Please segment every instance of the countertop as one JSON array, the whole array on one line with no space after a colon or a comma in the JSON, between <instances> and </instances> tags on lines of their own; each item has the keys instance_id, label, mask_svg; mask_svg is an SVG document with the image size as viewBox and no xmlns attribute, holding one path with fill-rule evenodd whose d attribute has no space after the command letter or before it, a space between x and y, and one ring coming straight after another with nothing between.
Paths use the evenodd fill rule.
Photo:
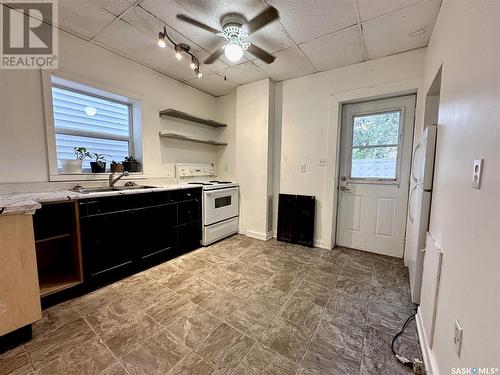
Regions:
<instances>
[{"instance_id":1,"label":"countertop","mask_svg":"<svg viewBox=\"0 0 500 375\"><path fill-rule=\"evenodd\" d=\"M11 193L0 195L0 215L23 214L34 214L37 209L41 208L42 203L65 201L101 197L121 195L142 194L144 193L193 188L197 185L183 184L170 184L168 185L161 185L149 188L137 190L122 190L102 192L81 193L66 189L28 193Z\"/></svg>"}]
</instances>

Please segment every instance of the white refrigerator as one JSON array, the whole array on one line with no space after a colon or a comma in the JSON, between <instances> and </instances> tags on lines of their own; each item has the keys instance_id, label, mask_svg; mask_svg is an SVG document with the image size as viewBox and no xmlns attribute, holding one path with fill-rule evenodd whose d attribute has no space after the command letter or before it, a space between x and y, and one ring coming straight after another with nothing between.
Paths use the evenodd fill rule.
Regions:
<instances>
[{"instance_id":1,"label":"white refrigerator","mask_svg":"<svg viewBox=\"0 0 500 375\"><path fill-rule=\"evenodd\" d=\"M426 241L426 234L429 227L429 223L434 165L437 129L437 125L428 125L423 131L414 149L411 172L411 186L409 198L408 214L409 224L407 231L407 237L405 259L409 269L411 295L412 303L420 303L420 297Z\"/></svg>"}]
</instances>

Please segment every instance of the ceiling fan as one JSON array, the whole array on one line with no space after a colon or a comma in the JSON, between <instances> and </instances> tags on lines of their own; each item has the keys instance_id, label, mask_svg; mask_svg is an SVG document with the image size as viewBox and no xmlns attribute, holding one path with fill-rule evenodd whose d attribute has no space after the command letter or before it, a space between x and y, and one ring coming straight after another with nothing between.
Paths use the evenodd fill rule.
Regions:
<instances>
[{"instance_id":1,"label":"ceiling fan","mask_svg":"<svg viewBox=\"0 0 500 375\"><path fill-rule=\"evenodd\" d=\"M222 31L213 28L183 14L178 14L177 18L183 21L208 31L222 38L226 43L224 46L220 47L205 60L203 64L212 64L223 52L227 59L233 62L239 61L243 55L244 51L246 51L268 64L272 63L276 59L273 55L246 40L253 33L279 18L279 13L274 7L270 6L263 11L251 20L247 22L244 16L238 13L229 13L221 17L221 21Z\"/></svg>"}]
</instances>

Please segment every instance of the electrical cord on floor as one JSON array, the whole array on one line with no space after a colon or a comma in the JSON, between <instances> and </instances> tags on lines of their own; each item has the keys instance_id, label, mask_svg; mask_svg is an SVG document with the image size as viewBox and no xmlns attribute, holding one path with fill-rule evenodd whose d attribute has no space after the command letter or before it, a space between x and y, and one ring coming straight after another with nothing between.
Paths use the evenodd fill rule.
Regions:
<instances>
[{"instance_id":1,"label":"electrical cord on floor","mask_svg":"<svg viewBox=\"0 0 500 375\"><path fill-rule=\"evenodd\" d=\"M402 328L394 337L391 344L391 349L393 353L396 357L403 365L408 367L412 369L415 374L424 374L424 369L422 361L416 358L413 359L413 361L397 353L394 347L396 341L399 336L403 334L407 326L411 320L415 318L416 313L408 318L405 322Z\"/></svg>"}]
</instances>

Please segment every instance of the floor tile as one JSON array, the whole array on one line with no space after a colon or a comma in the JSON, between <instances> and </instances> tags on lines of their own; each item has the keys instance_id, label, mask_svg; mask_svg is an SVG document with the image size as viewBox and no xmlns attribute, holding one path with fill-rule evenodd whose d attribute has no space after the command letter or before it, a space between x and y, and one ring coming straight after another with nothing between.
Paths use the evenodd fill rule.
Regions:
<instances>
[{"instance_id":1,"label":"floor tile","mask_svg":"<svg viewBox=\"0 0 500 375\"><path fill-rule=\"evenodd\" d=\"M383 362L372 358L364 357L362 362L360 371L359 375L378 375L382 374L401 375L411 375L415 373L409 368L395 361L389 364Z\"/></svg>"},{"instance_id":2,"label":"floor tile","mask_svg":"<svg viewBox=\"0 0 500 375\"><path fill-rule=\"evenodd\" d=\"M137 287L131 290L123 290L120 292L124 297L130 301L141 310L145 310L161 300L173 294L173 291L172 291L159 281L154 280L152 281L148 281Z\"/></svg>"},{"instance_id":3,"label":"floor tile","mask_svg":"<svg viewBox=\"0 0 500 375\"><path fill-rule=\"evenodd\" d=\"M243 276L238 276L226 286L225 291L239 297L244 299L248 297L252 294L256 292L262 285L255 281L250 279Z\"/></svg>"},{"instance_id":4,"label":"floor tile","mask_svg":"<svg viewBox=\"0 0 500 375\"><path fill-rule=\"evenodd\" d=\"M174 293L163 299L152 306L146 310L146 313L158 322L164 326L168 325L176 319L182 314L194 308L196 305L188 299L180 295Z\"/></svg>"},{"instance_id":5,"label":"floor tile","mask_svg":"<svg viewBox=\"0 0 500 375\"><path fill-rule=\"evenodd\" d=\"M6 352L0 354L0 374L16 374L18 375L31 373L33 370L27 353L23 345L17 347Z\"/></svg>"},{"instance_id":6,"label":"floor tile","mask_svg":"<svg viewBox=\"0 0 500 375\"><path fill-rule=\"evenodd\" d=\"M120 364L105 345L102 340L97 337L77 347L73 350L44 365L35 373L38 375L68 375L91 374L126 374L125 368Z\"/></svg>"},{"instance_id":7,"label":"floor tile","mask_svg":"<svg viewBox=\"0 0 500 375\"><path fill-rule=\"evenodd\" d=\"M42 312L42 319L36 322L32 325L33 337L36 337L41 335L48 334L53 331L60 328L69 323L81 317L77 311L72 305L70 301L51 307L43 311Z\"/></svg>"},{"instance_id":8,"label":"floor tile","mask_svg":"<svg viewBox=\"0 0 500 375\"><path fill-rule=\"evenodd\" d=\"M309 342L313 334L313 331L303 326L299 326L284 319L276 318L270 327L265 332L260 340L265 346L278 353L295 363L300 363Z\"/></svg>"},{"instance_id":9,"label":"floor tile","mask_svg":"<svg viewBox=\"0 0 500 375\"><path fill-rule=\"evenodd\" d=\"M204 280L218 287L219 288L223 288L238 276L236 273L229 270L225 268L216 266L212 266L210 269L202 273L200 277Z\"/></svg>"},{"instance_id":10,"label":"floor tile","mask_svg":"<svg viewBox=\"0 0 500 375\"><path fill-rule=\"evenodd\" d=\"M304 280L301 283L295 291L293 295L300 298L304 298L309 300L317 305L322 307L326 307L331 293L331 289L330 289L316 285Z\"/></svg>"},{"instance_id":11,"label":"floor tile","mask_svg":"<svg viewBox=\"0 0 500 375\"><path fill-rule=\"evenodd\" d=\"M272 323L276 311L263 303L250 302L243 305L238 308L225 319L228 324L246 334L254 339L259 339L265 331Z\"/></svg>"},{"instance_id":12,"label":"floor tile","mask_svg":"<svg viewBox=\"0 0 500 375\"><path fill-rule=\"evenodd\" d=\"M199 306L206 310L210 312L215 316L220 319L224 319L240 306L244 301L240 298L233 295L225 291L219 291L208 297L199 304Z\"/></svg>"},{"instance_id":13,"label":"floor tile","mask_svg":"<svg viewBox=\"0 0 500 375\"><path fill-rule=\"evenodd\" d=\"M261 343L256 343L250 351L240 363L234 374L238 375L255 374L255 375L260 374L291 375L296 373L298 366L294 364L285 358L265 347Z\"/></svg>"},{"instance_id":14,"label":"floor tile","mask_svg":"<svg viewBox=\"0 0 500 375\"><path fill-rule=\"evenodd\" d=\"M314 330L321 317L324 308L312 302L309 298L292 296L284 306L280 316L285 319L292 322L296 325L306 327L307 329Z\"/></svg>"},{"instance_id":15,"label":"floor tile","mask_svg":"<svg viewBox=\"0 0 500 375\"><path fill-rule=\"evenodd\" d=\"M339 274L333 274L319 270L313 267L307 269L306 274L304 279L309 282L329 289L333 286Z\"/></svg>"},{"instance_id":16,"label":"floor tile","mask_svg":"<svg viewBox=\"0 0 500 375\"><path fill-rule=\"evenodd\" d=\"M161 281L165 286L172 290L177 290L182 288L192 282L196 280L197 278L193 272L182 270L178 270L180 271L175 272L164 277Z\"/></svg>"},{"instance_id":17,"label":"floor tile","mask_svg":"<svg viewBox=\"0 0 500 375\"><path fill-rule=\"evenodd\" d=\"M85 316L86 320L98 335L110 330L120 325L124 322L140 314L140 309L126 299L121 299L107 305L105 305L94 310Z\"/></svg>"},{"instance_id":18,"label":"floor tile","mask_svg":"<svg viewBox=\"0 0 500 375\"><path fill-rule=\"evenodd\" d=\"M244 335L228 325L223 323L195 348L195 352L214 368L216 373L221 374L231 374L254 344L254 340Z\"/></svg>"},{"instance_id":19,"label":"floor tile","mask_svg":"<svg viewBox=\"0 0 500 375\"><path fill-rule=\"evenodd\" d=\"M167 330L173 334L178 339L190 348L194 348L197 344L207 337L216 327L222 323L222 322L210 313L198 307L184 313L174 321L167 326Z\"/></svg>"},{"instance_id":20,"label":"floor tile","mask_svg":"<svg viewBox=\"0 0 500 375\"><path fill-rule=\"evenodd\" d=\"M151 337L160 330L160 326L150 317L143 313L139 313L138 315L125 321L118 325L112 327L99 335L104 341L104 342L117 357L121 357L141 345L145 341Z\"/></svg>"},{"instance_id":21,"label":"floor tile","mask_svg":"<svg viewBox=\"0 0 500 375\"><path fill-rule=\"evenodd\" d=\"M71 301L74 307L83 315L85 315L93 310L106 305L115 301L122 298L121 294L112 288L112 286L108 286L95 291L77 298Z\"/></svg>"},{"instance_id":22,"label":"floor tile","mask_svg":"<svg viewBox=\"0 0 500 375\"><path fill-rule=\"evenodd\" d=\"M211 366L202 359L197 353L191 352L178 363L167 375L183 375L188 374L203 375L207 375L212 374L213 370Z\"/></svg>"},{"instance_id":23,"label":"floor tile","mask_svg":"<svg viewBox=\"0 0 500 375\"><path fill-rule=\"evenodd\" d=\"M122 361L130 375L149 374L165 374L177 364L185 356L190 352L189 348L175 338L167 331L163 330L146 341L122 357Z\"/></svg>"},{"instance_id":24,"label":"floor tile","mask_svg":"<svg viewBox=\"0 0 500 375\"><path fill-rule=\"evenodd\" d=\"M330 299L327 306L327 310L343 315L351 316L354 319L361 321L366 320L367 313L369 301L369 296L361 299L356 298L348 293L342 292L335 290L330 297Z\"/></svg>"},{"instance_id":25,"label":"floor tile","mask_svg":"<svg viewBox=\"0 0 500 375\"><path fill-rule=\"evenodd\" d=\"M359 374L361 360L347 356L346 354L342 352L334 345L320 337L315 337L311 343L307 351L301 364L304 368L310 371L314 374L351 375Z\"/></svg>"},{"instance_id":26,"label":"floor tile","mask_svg":"<svg viewBox=\"0 0 500 375\"><path fill-rule=\"evenodd\" d=\"M388 331L395 334L399 331L404 323L413 313L413 312L409 306L404 306L397 304L393 304L370 301L368 308L367 319L368 324Z\"/></svg>"},{"instance_id":27,"label":"floor tile","mask_svg":"<svg viewBox=\"0 0 500 375\"><path fill-rule=\"evenodd\" d=\"M203 300L217 292L219 290L214 285L207 282L202 279L198 279L182 288L176 291L177 293L184 296L193 302L197 304L203 301Z\"/></svg>"},{"instance_id":28,"label":"floor tile","mask_svg":"<svg viewBox=\"0 0 500 375\"><path fill-rule=\"evenodd\" d=\"M48 334L36 337L24 345L27 351L35 368L39 368L44 364L72 350L76 347L96 337L89 325L85 322L83 318L79 318L62 327L53 331Z\"/></svg>"},{"instance_id":29,"label":"floor tile","mask_svg":"<svg viewBox=\"0 0 500 375\"><path fill-rule=\"evenodd\" d=\"M162 281L166 278L175 273L179 271L180 270L169 262L166 262L143 272L143 274L144 274L150 278L157 281Z\"/></svg>"}]
</instances>

